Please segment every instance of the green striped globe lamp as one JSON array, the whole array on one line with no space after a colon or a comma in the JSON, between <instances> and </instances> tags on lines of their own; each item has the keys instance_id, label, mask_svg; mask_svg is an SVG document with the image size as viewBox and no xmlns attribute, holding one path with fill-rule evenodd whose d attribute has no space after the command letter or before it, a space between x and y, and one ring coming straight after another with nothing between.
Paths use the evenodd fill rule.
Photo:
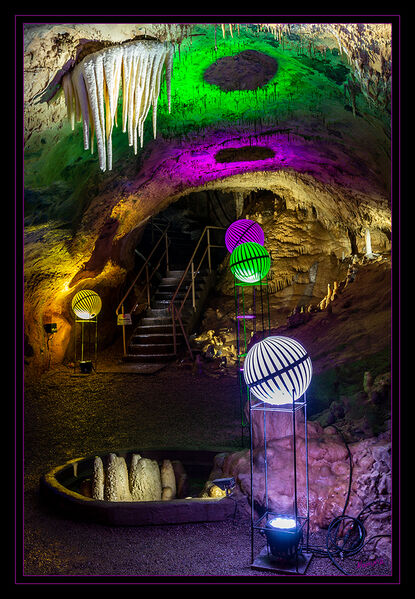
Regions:
<instances>
[{"instance_id":1,"label":"green striped globe lamp","mask_svg":"<svg viewBox=\"0 0 415 599\"><path fill-rule=\"evenodd\" d=\"M255 242L246 242L235 247L230 256L230 269L236 279L243 283L254 284L262 280L269 272L271 263L271 259L267 250L261 245Z\"/></svg>"}]
</instances>

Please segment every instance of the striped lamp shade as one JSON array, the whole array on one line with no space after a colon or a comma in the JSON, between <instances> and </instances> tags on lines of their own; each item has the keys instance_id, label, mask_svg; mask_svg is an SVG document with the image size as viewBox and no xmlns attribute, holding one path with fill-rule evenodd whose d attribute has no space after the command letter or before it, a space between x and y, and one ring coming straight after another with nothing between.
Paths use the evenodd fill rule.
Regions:
<instances>
[{"instance_id":1,"label":"striped lamp shade","mask_svg":"<svg viewBox=\"0 0 415 599\"><path fill-rule=\"evenodd\" d=\"M240 281L246 283L258 283L266 276L270 269L271 261L268 251L260 244L253 242L249 242L238 245L232 252L230 258L230 269L234 276Z\"/></svg>"},{"instance_id":2,"label":"striped lamp shade","mask_svg":"<svg viewBox=\"0 0 415 599\"><path fill-rule=\"evenodd\" d=\"M264 233L261 227L257 222L247 219L242 219L232 223L225 232L225 244L230 254L240 243L254 242L264 246Z\"/></svg>"},{"instance_id":3,"label":"striped lamp shade","mask_svg":"<svg viewBox=\"0 0 415 599\"><path fill-rule=\"evenodd\" d=\"M307 389L311 381L312 373L312 364L307 352L298 341L282 336L270 336L258 342L248 351L244 364L244 379L252 394L263 402L276 405L290 404L301 397Z\"/></svg>"},{"instance_id":4,"label":"striped lamp shade","mask_svg":"<svg viewBox=\"0 0 415 599\"><path fill-rule=\"evenodd\" d=\"M82 290L75 294L72 300L72 308L74 312L80 319L87 320L91 319L97 316L100 311L102 306L102 302L98 294L91 290Z\"/></svg>"}]
</instances>

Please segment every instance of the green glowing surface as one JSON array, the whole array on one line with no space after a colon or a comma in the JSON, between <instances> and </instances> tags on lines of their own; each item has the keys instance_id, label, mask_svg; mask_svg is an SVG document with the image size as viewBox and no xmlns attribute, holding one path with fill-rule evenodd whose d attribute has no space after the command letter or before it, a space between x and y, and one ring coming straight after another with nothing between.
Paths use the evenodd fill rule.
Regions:
<instances>
[{"instance_id":1,"label":"green glowing surface","mask_svg":"<svg viewBox=\"0 0 415 599\"><path fill-rule=\"evenodd\" d=\"M258 32L253 28L241 27L239 37L236 32L223 38L221 29L217 29L217 50L215 52L214 25L196 28L194 32L203 34L183 43L180 52L176 51L173 62L172 79L172 113L167 115L166 89L163 83L159 103L159 130L171 135L189 128L213 125L221 121L241 123L260 119L263 124L274 123L276 118L287 118L296 110L316 112L322 102L344 102L343 84L349 72L337 52L328 51L325 57L320 54L309 56L308 51L295 42L282 46L270 33ZM219 87L205 82L203 76L207 68L219 58L231 56L248 49L253 49L273 57L278 63L277 73L267 84L255 90L239 91L222 91Z\"/></svg>"},{"instance_id":2,"label":"green glowing surface","mask_svg":"<svg viewBox=\"0 0 415 599\"><path fill-rule=\"evenodd\" d=\"M258 243L251 242L241 244L234 249L230 257L230 269L234 276L240 281L244 283L257 283L265 277L269 271L271 262L270 257L266 249Z\"/></svg>"},{"instance_id":3,"label":"green glowing surface","mask_svg":"<svg viewBox=\"0 0 415 599\"><path fill-rule=\"evenodd\" d=\"M359 135L359 117L353 116L342 85L351 75L346 61L337 51L328 50L325 56L300 45L299 40L287 41L283 45L270 33L260 32L253 26L241 25L239 36L235 30L233 37L227 32L225 39L219 26L216 31L217 41L215 50L215 29L213 25L205 26L197 25L193 32L197 35L183 41L179 50L176 44L173 62L171 88L171 114L167 108L166 81L162 82L157 111L157 138L169 139L191 134L203 134L207 129L248 128L253 132L272 127L300 133L303 128L333 128L338 137L337 124ZM97 167L97 152L84 151L83 144L82 123L76 123L74 132L66 122L61 129L43 132L41 143L25 152L25 186L38 192L43 188L55 185L67 186L70 193L59 194L59 202L47 206L48 200L40 198L45 219L61 218L71 220L85 208L86 196L84 187L97 188L111 173L101 173ZM217 86L205 82L203 76L206 69L218 59L236 54L249 49L262 52L274 58L278 64L277 73L265 86L252 91L223 91ZM118 115L118 127L114 127L112 137L114 171L129 170L133 173L139 170L142 150L135 157L121 126L122 97L120 93ZM356 95L356 108L366 115L380 116L366 101L361 93ZM144 129L144 151L153 137L150 110ZM303 136L309 135L309 131L303 131Z\"/></svg>"}]
</instances>

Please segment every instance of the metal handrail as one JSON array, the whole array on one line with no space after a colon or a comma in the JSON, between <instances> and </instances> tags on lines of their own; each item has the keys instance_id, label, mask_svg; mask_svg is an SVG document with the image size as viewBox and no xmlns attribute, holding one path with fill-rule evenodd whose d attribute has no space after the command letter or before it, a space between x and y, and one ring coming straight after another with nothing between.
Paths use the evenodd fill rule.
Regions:
<instances>
[{"instance_id":1,"label":"metal handrail","mask_svg":"<svg viewBox=\"0 0 415 599\"><path fill-rule=\"evenodd\" d=\"M212 272L211 256L210 249L213 248L225 247L221 245L215 245L210 243L210 230L216 229L219 230L224 230L224 227L212 226L206 226L201 235L185 270L178 284L168 307L172 315L173 342L175 354L177 349L176 330L176 325L175 320L178 320L192 360L193 356L185 329L182 322L181 313L191 289L192 291L192 301L193 309L196 310L195 293L195 281L206 255L208 256L208 262L209 272ZM177 296L188 273L191 268L191 283L188 287L180 305L178 309L174 303ZM206 233L207 245L196 269L194 267L194 258Z\"/></svg>"},{"instance_id":2,"label":"metal handrail","mask_svg":"<svg viewBox=\"0 0 415 599\"><path fill-rule=\"evenodd\" d=\"M169 223L148 257L147 259L134 279L132 283L120 302L116 309L116 315L118 315L120 309L123 305L126 299L130 294L142 272L146 269L146 280L147 292L148 290L148 285L151 279L157 270L164 256L167 256L167 260L166 261L168 270L168 241L167 233L170 226L170 223ZM155 251L161 242L165 238L166 240L166 248L156 267L153 270L150 277L148 277L148 264Z\"/></svg>"},{"instance_id":3,"label":"metal handrail","mask_svg":"<svg viewBox=\"0 0 415 599\"><path fill-rule=\"evenodd\" d=\"M131 292L144 269L146 273L146 282L147 302L149 308L150 306L150 282L153 276L158 269L164 257L166 257L166 268L168 271L169 265L169 257L168 253L169 241L167 234L171 223L168 223L164 231L145 262L138 273L116 309L116 315L118 316L121 307L122 314L125 314L124 307L124 302ZM165 239L166 246L164 251L157 264L150 275L149 274L148 264L155 251L163 239ZM124 357L126 354L126 346L125 321L122 325L123 347ZM132 311L134 311L138 304L138 296ZM157 225L155 226L161 231L163 231Z\"/></svg>"}]
</instances>

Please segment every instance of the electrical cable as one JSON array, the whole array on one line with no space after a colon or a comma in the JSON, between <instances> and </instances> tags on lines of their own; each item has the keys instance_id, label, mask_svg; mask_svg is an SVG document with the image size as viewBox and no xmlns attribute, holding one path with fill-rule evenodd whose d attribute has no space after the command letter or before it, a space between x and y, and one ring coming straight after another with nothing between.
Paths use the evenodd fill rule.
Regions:
<instances>
[{"instance_id":1,"label":"electrical cable","mask_svg":"<svg viewBox=\"0 0 415 599\"><path fill-rule=\"evenodd\" d=\"M356 517L348 516L346 510L350 497L352 481L353 466L351 453L347 442L341 430L332 425L340 435L344 442L348 452L349 464L349 475L348 490L342 514L331 521L328 527L326 538L325 548L317 546L308 545L308 549L318 557L328 557L338 570L339 569L344 575L350 575L340 565L335 558L339 557L343 559L356 554L362 550L369 542L376 538L383 537L389 537L391 534L375 535L366 540L366 530L363 522L371 513L379 513L390 510L390 504L383 500L377 500L373 501L364 507ZM375 505L385 508L378 511L373 511L372 507ZM342 531L342 536L339 540L339 532Z\"/></svg>"}]
</instances>

